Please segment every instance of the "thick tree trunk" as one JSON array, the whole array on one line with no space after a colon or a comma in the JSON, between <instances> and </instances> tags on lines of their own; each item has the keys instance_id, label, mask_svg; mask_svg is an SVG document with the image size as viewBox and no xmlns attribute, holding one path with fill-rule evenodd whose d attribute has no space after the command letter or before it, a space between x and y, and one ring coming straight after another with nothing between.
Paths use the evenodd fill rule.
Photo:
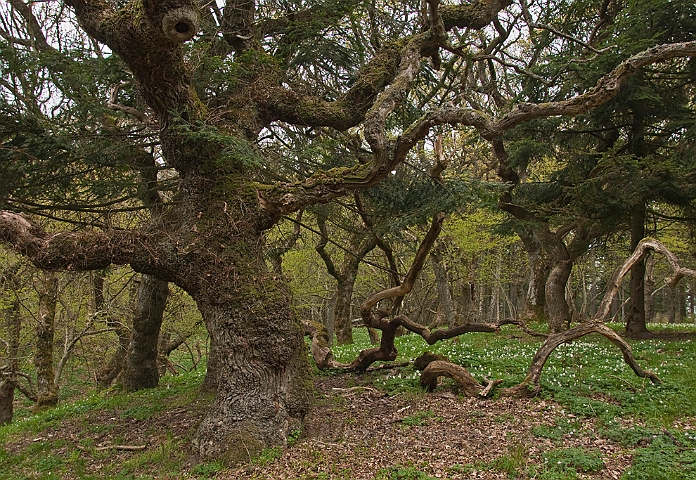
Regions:
<instances>
[{"instance_id":1,"label":"thick tree trunk","mask_svg":"<svg viewBox=\"0 0 696 480\"><path fill-rule=\"evenodd\" d=\"M143 275L140 284L133 322L133 327L129 350L121 376L122 387L127 391L134 391L146 388L152 388L158 386L159 372L157 363L158 349L158 339L169 292L168 282L157 279L149 275Z\"/></svg>"},{"instance_id":2,"label":"thick tree trunk","mask_svg":"<svg viewBox=\"0 0 696 480\"><path fill-rule=\"evenodd\" d=\"M188 292L197 303L211 338L211 357L216 374L208 381L216 391L216 397L194 436L194 444L199 454L205 458L218 458L232 463L247 461L259 455L263 449L286 444L289 433L300 428L302 419L308 408L313 386L302 324L292 313L290 306L290 294L282 278L269 271L264 257L266 249L264 231L273 223L258 210L257 193L236 177L221 178L217 184L211 184L210 179L192 176L183 181L187 194L180 207L184 214L180 231L187 249L180 257L188 274L176 277L177 283ZM227 198L225 202L219 200L222 188Z\"/></svg>"},{"instance_id":3,"label":"thick tree trunk","mask_svg":"<svg viewBox=\"0 0 696 480\"><path fill-rule=\"evenodd\" d=\"M194 442L201 456L220 458L232 463L248 461L260 454L263 449L276 445L285 445L288 433L299 428L309 403L309 392L312 386L301 325L292 317L287 300L288 296L283 286L274 284L270 276L258 275L245 280L238 299L217 303L208 298L197 298L198 304L218 351L217 397L195 435Z\"/></svg>"},{"instance_id":4,"label":"thick tree trunk","mask_svg":"<svg viewBox=\"0 0 696 480\"><path fill-rule=\"evenodd\" d=\"M58 281L55 273L40 272L38 281L39 305L36 328L37 340L36 350L34 358L37 380L37 408L50 407L55 406L58 402L58 390L54 378L53 355L54 327L58 289Z\"/></svg>"},{"instance_id":5,"label":"thick tree trunk","mask_svg":"<svg viewBox=\"0 0 696 480\"><path fill-rule=\"evenodd\" d=\"M646 325L645 296L644 281L646 270L646 264L644 258L632 266L629 286L630 290L630 299L628 302L626 310L626 332L629 336L638 337L650 335ZM632 208L631 225L631 251L635 250L639 243L645 237L645 207L642 203Z\"/></svg>"}]
</instances>

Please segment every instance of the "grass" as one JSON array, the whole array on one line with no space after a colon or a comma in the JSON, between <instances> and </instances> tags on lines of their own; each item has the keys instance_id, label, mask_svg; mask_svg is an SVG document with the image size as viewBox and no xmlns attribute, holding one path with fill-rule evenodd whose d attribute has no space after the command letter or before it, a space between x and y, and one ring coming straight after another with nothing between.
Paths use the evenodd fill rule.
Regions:
<instances>
[{"instance_id":1,"label":"grass","mask_svg":"<svg viewBox=\"0 0 696 480\"><path fill-rule=\"evenodd\" d=\"M632 458L632 465L622 476L623 480L696 479L696 431L693 426L696 415L696 381L692 367L696 360L696 342L689 339L678 341L655 340L630 342L640 366L658 373L664 385L655 385L636 376L624 362L617 348L601 337L589 336L558 348L544 368L540 401L553 401L561 405L563 415L531 428L531 438L553 446L540 453L532 454L528 443L517 439L505 454L478 464L451 465L451 475L458 475L475 470L494 470L506 474L508 478L571 479L594 474L604 468L600 451L580 448L563 448L563 441L577 434L591 418L595 436L620 444ZM70 400L63 399L56 408L39 412L32 411L29 404L19 401L15 423L0 427L0 479L51 478L181 478L182 473L201 479L224 475L225 466L218 461L190 465L187 456L194 425L185 432L160 431L156 425L159 417L177 409L195 409L203 373L202 369L173 377L164 377L159 388L128 394L119 393L113 390L95 391ZM398 361L412 360L426 350L443 354L466 368L480 381L485 377L503 379L502 387L514 386L522 380L541 341L520 336L514 327L506 326L499 335L474 333L429 346L417 334L397 337ZM388 369L354 378L354 385L369 383L392 395L425 395L419 384L420 372L407 367L400 369ZM157 439L152 448L123 455L98 449L105 442L115 443L128 440L128 428L150 424L146 433ZM399 465L381 468L376 475L376 479L430 479L427 465ZM366 329L355 329L355 344L334 348L336 360L348 362L370 344ZM437 429L432 410L412 412L400 421L405 429L420 426ZM266 449L253 463L261 468L279 460L282 449ZM70 439L56 437L53 433L66 423L87 434ZM302 442L302 432L298 430L291 434L290 445ZM492 419L495 424L504 424L511 420L507 414ZM652 325L654 331L672 331L672 327ZM78 380L65 386L67 391L77 391ZM696 327L680 325L680 331L696 331ZM478 410L472 410L471 417L483 416ZM350 478L350 472L343 472L341 477Z\"/></svg>"},{"instance_id":2,"label":"grass","mask_svg":"<svg viewBox=\"0 0 696 480\"><path fill-rule=\"evenodd\" d=\"M434 416L433 411L420 411L410 415L406 417L401 421L402 425L409 427L416 426L421 426L427 424L428 420L429 419Z\"/></svg>"},{"instance_id":3,"label":"grass","mask_svg":"<svg viewBox=\"0 0 696 480\"><path fill-rule=\"evenodd\" d=\"M622 479L677 479L696 478L695 433L686 427L673 428L675 421L696 417L696 374L693 369L696 358L696 343L692 339L631 341L634 356L643 368L653 371L664 381L664 385L654 385L647 380L637 377L624 361L619 350L603 337L592 335L558 347L544 368L542 379L542 398L558 402L576 419L595 418L598 435L610 440L620 442L635 453L632 467L623 475ZM481 382L484 377L503 379L502 387L514 386L522 381L533 356L540 345L540 340L509 338L518 332L513 326L505 326L501 335L473 333L430 346L419 336L411 334L397 338L398 361L412 360L426 350L445 355L452 361L465 367ZM578 478L578 472L592 472L601 466L597 451L570 450L549 451L548 462L537 473L539 478L555 479ZM419 391L419 372L409 368L377 378L374 383L391 394ZM580 428L578 421L562 418L550 425L537 426L531 431L534 436L558 442L566 435L571 435ZM370 344L365 330L355 330L356 344L334 348L334 352L339 361L349 361ZM513 478L521 471L521 457L512 452L494 461L488 466L507 473ZM696 332L695 325L654 324L649 326L654 333ZM612 325L619 333L623 325Z\"/></svg>"},{"instance_id":4,"label":"grass","mask_svg":"<svg viewBox=\"0 0 696 480\"><path fill-rule=\"evenodd\" d=\"M55 479L74 478L180 478L180 472L185 460L190 438L182 437L175 438L171 432L148 432L156 441L156 447L133 453L123 461L112 451L99 450L92 437L67 439L55 437L54 432L60 427L72 422L77 428L96 434L106 443L119 444L124 442L131 424L137 426L143 424L159 412L170 410L186 405L192 408L204 373L195 371L175 377L169 376L162 379L159 388L127 394L109 390L94 392L80 400L70 403L64 402L52 409L39 412L24 411L14 423L0 427L0 446L27 439L22 450L9 452L6 448L0 448L0 480L14 480L28 478ZM98 464L99 474L87 473L87 458L93 465Z\"/></svg>"},{"instance_id":5,"label":"grass","mask_svg":"<svg viewBox=\"0 0 696 480\"><path fill-rule=\"evenodd\" d=\"M412 466L396 465L380 469L375 478L375 480L436 480L435 477L430 476L423 472Z\"/></svg>"}]
</instances>

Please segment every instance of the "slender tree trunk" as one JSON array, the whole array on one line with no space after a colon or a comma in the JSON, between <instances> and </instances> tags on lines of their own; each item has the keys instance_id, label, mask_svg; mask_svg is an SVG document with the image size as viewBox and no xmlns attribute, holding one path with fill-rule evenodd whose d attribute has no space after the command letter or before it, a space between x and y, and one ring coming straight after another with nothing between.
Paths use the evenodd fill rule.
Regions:
<instances>
[{"instance_id":1,"label":"slender tree trunk","mask_svg":"<svg viewBox=\"0 0 696 480\"><path fill-rule=\"evenodd\" d=\"M545 292L547 280L551 269L547 259L540 245L531 232L526 228L520 227L515 229L522 242L526 252L530 267L530 273L527 294L527 298L524 309L523 318L532 319L540 319L544 318L546 311L546 294Z\"/></svg>"},{"instance_id":2,"label":"slender tree trunk","mask_svg":"<svg viewBox=\"0 0 696 480\"><path fill-rule=\"evenodd\" d=\"M467 323L471 322L476 316L477 312L477 308L476 291L477 291L476 284L474 281L463 282L463 308L465 313L465 317L464 322Z\"/></svg>"},{"instance_id":3,"label":"slender tree trunk","mask_svg":"<svg viewBox=\"0 0 696 480\"><path fill-rule=\"evenodd\" d=\"M436 283L439 303L441 307L444 318L444 322L449 328L454 327L457 323L452 297L449 284L449 279L443 258L442 246L438 244L431 250L430 255L431 261Z\"/></svg>"},{"instance_id":4,"label":"slender tree trunk","mask_svg":"<svg viewBox=\"0 0 696 480\"><path fill-rule=\"evenodd\" d=\"M337 286L334 322L334 327L338 345L350 344L353 343L352 330L351 310L352 298L355 281L357 274L357 269L354 271L346 271L337 278Z\"/></svg>"},{"instance_id":5,"label":"slender tree trunk","mask_svg":"<svg viewBox=\"0 0 696 480\"><path fill-rule=\"evenodd\" d=\"M655 278L654 269L656 260L654 255L650 255L646 260L645 290L644 288L645 296L645 315L646 323L650 323L654 320L655 310L655 299L654 295L655 287Z\"/></svg>"},{"instance_id":6,"label":"slender tree trunk","mask_svg":"<svg viewBox=\"0 0 696 480\"><path fill-rule=\"evenodd\" d=\"M116 349L107 363L100 368L96 373L96 378L97 384L101 387L109 387L121 372L127 355L130 342L130 332L120 319L115 319L108 310L107 303L104 296L105 280L105 271L98 271L94 273L92 282L95 313L105 319L108 327L113 328L117 336L118 341Z\"/></svg>"},{"instance_id":7,"label":"slender tree trunk","mask_svg":"<svg viewBox=\"0 0 696 480\"><path fill-rule=\"evenodd\" d=\"M18 356L19 352L21 325L21 319L19 313L19 302L15 296L14 300L8 305L2 309L1 314L4 321L6 333L6 353L5 372L0 379L0 425L11 423L13 418L13 412L15 388L15 374L18 370L19 366ZM5 291L8 296L15 294Z\"/></svg>"},{"instance_id":8,"label":"slender tree trunk","mask_svg":"<svg viewBox=\"0 0 696 480\"><path fill-rule=\"evenodd\" d=\"M58 282L57 277L54 273L40 272L38 281L39 305L36 328L37 340L36 350L34 358L37 378L37 408L50 407L55 406L58 402L58 391L54 376L53 358L54 327L58 289Z\"/></svg>"},{"instance_id":9,"label":"slender tree trunk","mask_svg":"<svg viewBox=\"0 0 696 480\"><path fill-rule=\"evenodd\" d=\"M630 299L628 302L626 310L627 314L626 319L626 333L630 336L640 337L649 334L646 324L645 299L645 294L644 281L646 270L646 266L645 259L635 263L631 269L631 274L629 286L630 290ZM645 237L645 207L642 203L632 208L631 225L631 251L635 250L641 240Z\"/></svg>"},{"instance_id":10,"label":"slender tree trunk","mask_svg":"<svg viewBox=\"0 0 696 480\"><path fill-rule=\"evenodd\" d=\"M376 237L370 233L359 231L352 234L340 270L335 264L329 253L325 248L328 241L328 231L326 225L326 217L319 215L318 220L318 225L322 235L321 239L315 248L326 265L328 273L336 280L337 286L334 325L337 343L340 345L353 343L351 315L352 294L361 260L376 246Z\"/></svg>"},{"instance_id":11,"label":"slender tree trunk","mask_svg":"<svg viewBox=\"0 0 696 480\"><path fill-rule=\"evenodd\" d=\"M158 339L169 292L168 282L157 279L149 275L142 275L135 312L130 347L121 376L121 384L126 391L134 391L146 388L152 388L158 386L159 372L157 363L158 349Z\"/></svg>"},{"instance_id":12,"label":"slender tree trunk","mask_svg":"<svg viewBox=\"0 0 696 480\"><path fill-rule=\"evenodd\" d=\"M684 287L681 285L675 285L675 286L667 288L667 298L668 322L674 324L683 323L686 312L686 293Z\"/></svg>"}]
</instances>

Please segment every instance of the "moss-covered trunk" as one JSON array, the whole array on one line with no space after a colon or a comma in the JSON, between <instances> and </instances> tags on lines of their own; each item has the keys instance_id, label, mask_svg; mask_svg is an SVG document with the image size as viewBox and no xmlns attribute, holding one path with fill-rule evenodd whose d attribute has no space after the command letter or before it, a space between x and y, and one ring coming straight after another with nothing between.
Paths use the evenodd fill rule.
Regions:
<instances>
[{"instance_id":1,"label":"moss-covered trunk","mask_svg":"<svg viewBox=\"0 0 696 480\"><path fill-rule=\"evenodd\" d=\"M231 173L212 181L210 176L189 176L182 183L187 195L181 197L178 233L180 247L179 256L183 272L176 280L196 301L210 335L214 353L215 378L210 378L217 395L193 440L200 454L206 458L221 458L231 462L246 461L266 448L285 444L288 434L299 427L307 407L311 384L310 371L301 323L291 314L289 292L281 279L265 263L265 229L274 222L259 209L255 190L238 174Z\"/></svg>"},{"instance_id":2,"label":"moss-covered trunk","mask_svg":"<svg viewBox=\"0 0 696 480\"><path fill-rule=\"evenodd\" d=\"M273 288L278 294L263 291L268 285L267 280L253 283L260 291L247 301L232 301L221 304L198 301L209 331L216 339L220 363L217 378L217 395L195 436L194 442L200 454L207 458L215 457L231 462L249 461L267 447L286 444L288 434L294 430L299 429L308 404L311 381L306 352L299 323L292 318L280 286Z\"/></svg>"}]
</instances>

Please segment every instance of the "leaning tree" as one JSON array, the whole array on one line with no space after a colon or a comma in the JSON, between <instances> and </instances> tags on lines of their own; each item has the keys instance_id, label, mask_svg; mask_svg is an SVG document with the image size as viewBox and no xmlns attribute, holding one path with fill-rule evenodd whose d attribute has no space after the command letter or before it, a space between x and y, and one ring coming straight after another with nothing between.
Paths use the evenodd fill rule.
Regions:
<instances>
[{"instance_id":1,"label":"leaning tree","mask_svg":"<svg viewBox=\"0 0 696 480\"><path fill-rule=\"evenodd\" d=\"M492 63L489 47L476 32L492 32L493 43L509 45L512 57L526 34L518 6L509 0L458 2L365 2L359 1L255 2L248 0L197 2L190 0L64 0L65 13L73 16L91 41L108 46L98 55L80 58L86 66L107 61L118 87L104 101L119 107L114 111L141 119L152 131L146 141L133 142L132 158L145 152L176 173L177 186L157 217L132 227L115 226L101 230L43 230L28 216L6 210L0 214L0 240L11 244L41 269L100 269L110 264L130 264L134 270L177 284L195 299L212 339L217 395L193 440L201 455L243 459L265 447L284 443L309 407L311 379L300 323L291 313L286 285L265 263L264 232L286 214L378 184L410 156L412 149L437 125L471 125L487 140L494 140L513 127L534 118L582 113L612 98L634 71L652 63L696 55L696 42L661 45L627 59L603 76L593 88L544 103L514 105L496 117L461 101L469 85L467 67L477 62ZM319 165L285 181L268 182L276 157L265 152L274 130L280 124L302 127L308 137L327 131L349 132L363 153L353 165L324 169ZM49 137L64 128L82 142L97 139L109 120L86 111L83 116L95 123L77 129L57 122L44 132ZM425 76L440 86L418 103L418 116L404 108L415 85ZM46 62L52 81L60 81L62 62ZM55 49L74 50L73 59L83 52L72 42L56 41ZM40 22L27 26L35 41L42 39ZM393 129L395 115L406 119L413 115L407 126ZM550 28L543 32L562 37L570 34ZM21 95L21 87L3 91L9 96ZM37 8L35 3L12 2L22 8ZM41 107L56 112L50 102Z\"/></svg>"}]
</instances>

